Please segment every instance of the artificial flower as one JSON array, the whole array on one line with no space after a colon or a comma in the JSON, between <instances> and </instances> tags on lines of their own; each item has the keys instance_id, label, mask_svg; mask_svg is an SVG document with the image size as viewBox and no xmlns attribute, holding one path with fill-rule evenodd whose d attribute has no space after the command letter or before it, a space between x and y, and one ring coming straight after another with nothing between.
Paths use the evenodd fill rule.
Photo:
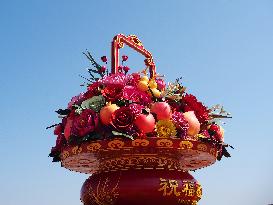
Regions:
<instances>
[{"instance_id":1,"label":"artificial flower","mask_svg":"<svg viewBox=\"0 0 273 205\"><path fill-rule=\"evenodd\" d=\"M156 130L158 137L167 138L172 136L176 136L177 133L176 128L174 124L171 120L159 120L156 124Z\"/></svg>"},{"instance_id":2,"label":"artificial flower","mask_svg":"<svg viewBox=\"0 0 273 205\"><path fill-rule=\"evenodd\" d=\"M107 57L106 56L102 56L101 58L102 62L107 62Z\"/></svg>"},{"instance_id":3,"label":"artificial flower","mask_svg":"<svg viewBox=\"0 0 273 205\"><path fill-rule=\"evenodd\" d=\"M126 55L122 55L122 61L127 61L128 60L128 56Z\"/></svg>"},{"instance_id":4,"label":"artificial flower","mask_svg":"<svg viewBox=\"0 0 273 205\"><path fill-rule=\"evenodd\" d=\"M126 106L123 106L118 109L112 114L111 123L117 130L121 132L125 131L126 132L131 131L129 130L133 128L133 123L135 119L135 115L134 114L130 108Z\"/></svg>"},{"instance_id":5,"label":"artificial flower","mask_svg":"<svg viewBox=\"0 0 273 205\"><path fill-rule=\"evenodd\" d=\"M79 95L72 97L71 101L68 103L68 109L71 109L73 105L79 105L84 99L84 93L80 93Z\"/></svg>"},{"instance_id":6,"label":"artificial flower","mask_svg":"<svg viewBox=\"0 0 273 205\"><path fill-rule=\"evenodd\" d=\"M157 88L158 89L161 91L165 90L166 86L166 84L163 79L159 78L157 80L156 78Z\"/></svg>"},{"instance_id":7,"label":"artificial flower","mask_svg":"<svg viewBox=\"0 0 273 205\"><path fill-rule=\"evenodd\" d=\"M112 84L114 85L109 85L104 88L101 92L103 96L104 98L105 96L106 101L113 102L114 102L119 99L121 98L122 94L123 86L121 85L116 85Z\"/></svg>"},{"instance_id":8,"label":"artificial flower","mask_svg":"<svg viewBox=\"0 0 273 205\"><path fill-rule=\"evenodd\" d=\"M140 90L133 86L125 86L123 90L123 93L122 98L130 101L134 103L137 103L141 105L147 105L151 103L152 103L151 97L145 92Z\"/></svg>"},{"instance_id":9,"label":"artificial flower","mask_svg":"<svg viewBox=\"0 0 273 205\"><path fill-rule=\"evenodd\" d=\"M72 133L77 136L82 137L92 132L97 128L99 119L98 114L94 111L90 109L84 109L79 116L77 114L73 121L72 128Z\"/></svg>"},{"instance_id":10,"label":"artificial flower","mask_svg":"<svg viewBox=\"0 0 273 205\"><path fill-rule=\"evenodd\" d=\"M185 118L184 117L183 113L179 112L175 112L177 111L173 112L172 116L171 117L172 121L174 124L177 130L179 137L184 138L187 136L187 132L189 128L189 124Z\"/></svg>"},{"instance_id":11,"label":"artificial flower","mask_svg":"<svg viewBox=\"0 0 273 205\"><path fill-rule=\"evenodd\" d=\"M60 124L56 126L54 130L54 135L58 135L62 134L63 130L63 128L62 124Z\"/></svg>"},{"instance_id":12,"label":"artificial flower","mask_svg":"<svg viewBox=\"0 0 273 205\"><path fill-rule=\"evenodd\" d=\"M133 103L132 104L128 104L130 105L128 106L132 112L135 116L136 117L140 114L142 113L142 109L144 109L144 106L139 104Z\"/></svg>"},{"instance_id":13,"label":"artificial flower","mask_svg":"<svg viewBox=\"0 0 273 205\"><path fill-rule=\"evenodd\" d=\"M210 134L211 138L215 140L216 141L221 141L219 142L223 141L223 137L224 133L223 128L222 129L219 125L215 124L211 124L209 127L208 132Z\"/></svg>"},{"instance_id":14,"label":"artificial flower","mask_svg":"<svg viewBox=\"0 0 273 205\"><path fill-rule=\"evenodd\" d=\"M126 73L131 69L127 66L124 66L123 69L126 75Z\"/></svg>"}]
</instances>

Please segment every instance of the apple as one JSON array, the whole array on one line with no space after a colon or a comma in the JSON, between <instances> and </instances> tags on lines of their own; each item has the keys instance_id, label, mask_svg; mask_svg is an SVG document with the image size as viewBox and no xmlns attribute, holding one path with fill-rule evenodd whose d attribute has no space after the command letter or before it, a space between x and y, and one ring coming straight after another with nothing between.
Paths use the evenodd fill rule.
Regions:
<instances>
[{"instance_id":1,"label":"apple","mask_svg":"<svg viewBox=\"0 0 273 205\"><path fill-rule=\"evenodd\" d=\"M152 114L144 115L146 114L139 114L136 118L134 122L134 123L138 128L140 130L144 133L148 133L153 131L155 127L155 120Z\"/></svg>"},{"instance_id":2,"label":"apple","mask_svg":"<svg viewBox=\"0 0 273 205\"><path fill-rule=\"evenodd\" d=\"M109 103L100 110L100 119L102 123L106 125L110 124L112 114L118 109L120 108L115 104L111 104Z\"/></svg>"},{"instance_id":3,"label":"apple","mask_svg":"<svg viewBox=\"0 0 273 205\"><path fill-rule=\"evenodd\" d=\"M188 122L189 124L189 128L187 132L188 135L193 136L194 136L199 133L200 129L200 123L196 117L194 113L194 111L188 111L183 114L185 118Z\"/></svg>"},{"instance_id":4,"label":"apple","mask_svg":"<svg viewBox=\"0 0 273 205\"><path fill-rule=\"evenodd\" d=\"M160 120L165 120L170 119L171 115L171 110L170 105L166 102L158 102L154 103L151 107L151 112L156 114L157 115L157 119Z\"/></svg>"}]
</instances>

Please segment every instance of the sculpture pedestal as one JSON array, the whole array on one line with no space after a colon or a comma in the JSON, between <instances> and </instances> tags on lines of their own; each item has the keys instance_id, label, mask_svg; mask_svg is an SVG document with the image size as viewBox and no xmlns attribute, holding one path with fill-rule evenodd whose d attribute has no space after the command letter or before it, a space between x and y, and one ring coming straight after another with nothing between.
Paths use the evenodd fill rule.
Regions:
<instances>
[{"instance_id":1,"label":"sculpture pedestal","mask_svg":"<svg viewBox=\"0 0 273 205\"><path fill-rule=\"evenodd\" d=\"M62 162L62 166L70 170L90 174L94 174L84 183L81 193L81 199L84 205L164 205L195 205L201 197L202 193L201 185L187 172L209 166L215 162L218 152L217 146L215 145L192 140L183 140L176 138L155 138L130 140L126 139L117 138L109 140L100 140L84 143L79 146L69 146L62 150L61 158Z\"/></svg>"},{"instance_id":2,"label":"sculpture pedestal","mask_svg":"<svg viewBox=\"0 0 273 205\"><path fill-rule=\"evenodd\" d=\"M154 204L159 205L196 205L202 194L202 188L194 178L187 172L163 170L128 170L126 171L120 171L96 174L87 179L83 185L81 192L81 200L84 205L150 205Z\"/></svg>"}]
</instances>

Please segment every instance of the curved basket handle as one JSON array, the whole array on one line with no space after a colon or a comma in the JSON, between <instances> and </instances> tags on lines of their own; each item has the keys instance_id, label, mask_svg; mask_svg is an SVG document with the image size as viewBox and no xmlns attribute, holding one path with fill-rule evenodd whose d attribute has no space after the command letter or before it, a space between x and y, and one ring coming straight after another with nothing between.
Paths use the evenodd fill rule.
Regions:
<instances>
[{"instance_id":1,"label":"curved basket handle","mask_svg":"<svg viewBox=\"0 0 273 205\"><path fill-rule=\"evenodd\" d=\"M122 34L118 34L113 38L112 45L112 73L116 73L118 72L119 62L119 49L124 47L124 43L135 50L136 51L140 53L146 57L145 61L144 59L145 65L149 67L150 77L151 79L155 77L156 71L155 65L153 60L152 55L149 51L146 50L137 36L133 35L126 36Z\"/></svg>"}]
</instances>

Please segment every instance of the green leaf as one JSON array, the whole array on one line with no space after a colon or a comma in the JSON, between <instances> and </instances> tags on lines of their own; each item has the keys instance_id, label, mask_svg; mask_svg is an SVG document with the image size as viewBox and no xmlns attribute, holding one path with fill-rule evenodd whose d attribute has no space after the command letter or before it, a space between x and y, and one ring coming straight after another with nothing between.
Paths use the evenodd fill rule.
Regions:
<instances>
[{"instance_id":1,"label":"green leaf","mask_svg":"<svg viewBox=\"0 0 273 205\"><path fill-rule=\"evenodd\" d=\"M83 109L91 109L95 111L95 112L99 112L101 109L105 104L105 98L101 95L97 96L93 96L93 97L82 102L81 107Z\"/></svg>"}]
</instances>

